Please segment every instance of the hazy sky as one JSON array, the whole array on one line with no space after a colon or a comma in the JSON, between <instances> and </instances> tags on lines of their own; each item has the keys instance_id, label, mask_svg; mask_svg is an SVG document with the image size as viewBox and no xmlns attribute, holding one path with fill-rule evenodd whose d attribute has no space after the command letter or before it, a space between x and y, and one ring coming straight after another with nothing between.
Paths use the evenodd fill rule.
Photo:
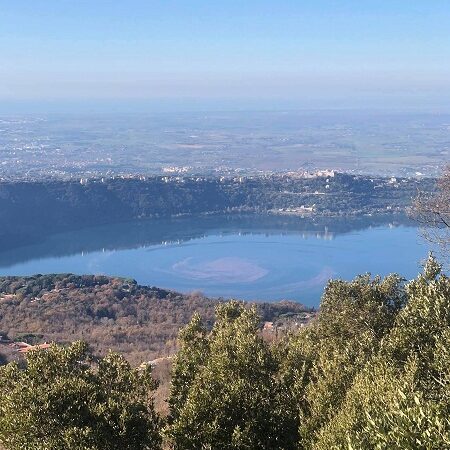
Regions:
<instances>
[{"instance_id":1,"label":"hazy sky","mask_svg":"<svg viewBox=\"0 0 450 450\"><path fill-rule=\"evenodd\" d=\"M376 106L432 108L445 106L450 101L450 0L354 0L269 1L261 0L70 0L0 0L0 104L7 105L19 102L109 102L187 105L212 105L225 108L266 107L331 107Z\"/></svg>"}]
</instances>

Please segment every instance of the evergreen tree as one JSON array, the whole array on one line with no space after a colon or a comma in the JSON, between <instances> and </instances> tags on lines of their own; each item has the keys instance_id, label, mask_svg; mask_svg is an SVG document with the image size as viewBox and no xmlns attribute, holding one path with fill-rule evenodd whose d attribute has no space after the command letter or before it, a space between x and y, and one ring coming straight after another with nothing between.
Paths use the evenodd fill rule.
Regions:
<instances>
[{"instance_id":1,"label":"evergreen tree","mask_svg":"<svg viewBox=\"0 0 450 450\"><path fill-rule=\"evenodd\" d=\"M291 411L296 414L299 427L300 444L309 449L313 444L318 433L332 418L341 405L355 377L370 359L379 346L381 341L393 326L396 317L406 301L406 295L402 279L396 275L391 275L383 279L376 277L372 280L369 275L363 275L350 282L339 280L330 281L323 296L319 315L315 321L295 336L290 337L284 342L281 359L281 376L285 381L285 389L291 394L286 397Z\"/></svg>"},{"instance_id":2,"label":"evergreen tree","mask_svg":"<svg viewBox=\"0 0 450 450\"><path fill-rule=\"evenodd\" d=\"M98 450L111 449L122 450L161 449L160 420L153 408L151 392L156 387L149 369L132 369L122 356L112 353L95 363L85 343L77 342L68 347L52 346L48 351L40 350L28 352L26 368L22 369L14 362L0 368L0 384L2 388L0 399L0 442L9 450Z\"/></svg>"},{"instance_id":3,"label":"evergreen tree","mask_svg":"<svg viewBox=\"0 0 450 450\"><path fill-rule=\"evenodd\" d=\"M345 400L328 425L321 430L317 444L314 448L318 450L347 448L352 449L450 449L450 350L450 279L441 273L440 269L434 258L430 257L421 276L406 285L408 302L398 315L391 330L384 338L379 349L357 376L345 395Z\"/></svg>"},{"instance_id":4,"label":"evergreen tree","mask_svg":"<svg viewBox=\"0 0 450 450\"><path fill-rule=\"evenodd\" d=\"M192 366L186 359L187 350L191 344L182 339L181 357L175 363L171 403L176 409L171 414L175 419L167 430L167 434L171 439L175 449L288 449L295 448L296 438L296 424L287 413L280 401L280 387L277 381L277 364L270 348L259 335L260 320L255 308L247 308L237 302L231 302L218 306L217 311L217 319L212 331L207 337L205 357L200 365L198 355L194 350ZM180 379L180 364L187 364L194 369L186 384L179 382L187 379L183 374ZM196 318L187 330L197 329ZM186 398L183 404L177 402L180 397Z\"/></svg>"}]
</instances>

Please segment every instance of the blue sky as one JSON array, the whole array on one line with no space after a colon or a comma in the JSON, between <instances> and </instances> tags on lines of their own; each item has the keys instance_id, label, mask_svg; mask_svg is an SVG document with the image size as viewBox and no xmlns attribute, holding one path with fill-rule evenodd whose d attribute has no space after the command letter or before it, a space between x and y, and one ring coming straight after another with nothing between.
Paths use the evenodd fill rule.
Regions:
<instances>
[{"instance_id":1,"label":"blue sky","mask_svg":"<svg viewBox=\"0 0 450 450\"><path fill-rule=\"evenodd\" d=\"M156 105L209 105L240 108L327 107L402 107L423 108L444 107L450 99L450 2L446 0L285 1L146 0L0 0L0 103L11 104L15 102L145 102Z\"/></svg>"}]
</instances>

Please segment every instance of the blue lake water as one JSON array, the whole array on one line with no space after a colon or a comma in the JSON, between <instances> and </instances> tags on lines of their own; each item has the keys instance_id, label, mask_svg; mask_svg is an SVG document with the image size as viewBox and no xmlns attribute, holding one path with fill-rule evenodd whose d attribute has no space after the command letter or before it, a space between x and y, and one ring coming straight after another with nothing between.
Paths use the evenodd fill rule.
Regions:
<instances>
[{"instance_id":1,"label":"blue lake water","mask_svg":"<svg viewBox=\"0 0 450 450\"><path fill-rule=\"evenodd\" d=\"M183 219L168 221L153 221L115 224L57 234L41 238L35 243L0 252L0 275L25 275L62 272L103 274L134 278L140 283L186 292L201 291L207 295L255 300L272 300L289 299L313 306L317 306L327 280L331 278L351 279L357 274L367 272L384 275L396 271L406 278L415 277L428 250L415 227L398 223L368 220L355 223L342 221L320 222L289 218L216 218L203 219Z\"/></svg>"}]
</instances>

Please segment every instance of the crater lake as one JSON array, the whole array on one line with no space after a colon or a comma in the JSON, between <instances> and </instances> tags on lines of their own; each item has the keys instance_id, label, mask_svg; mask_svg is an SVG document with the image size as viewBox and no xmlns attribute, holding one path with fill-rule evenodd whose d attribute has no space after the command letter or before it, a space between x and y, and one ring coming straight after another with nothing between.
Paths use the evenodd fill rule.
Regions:
<instances>
[{"instance_id":1,"label":"crater lake","mask_svg":"<svg viewBox=\"0 0 450 450\"><path fill-rule=\"evenodd\" d=\"M329 278L351 279L363 272L384 275L396 271L406 278L416 277L429 250L413 223L402 217L327 218L313 219L284 216L206 216L160 220L150 220L118 223L42 236L26 244L19 242L10 243L9 247L0 251L0 275L28 275L43 273L101 274L132 278L139 283L184 292L200 291L209 296L250 300L295 300L310 306L318 306L322 292Z\"/></svg>"}]
</instances>

